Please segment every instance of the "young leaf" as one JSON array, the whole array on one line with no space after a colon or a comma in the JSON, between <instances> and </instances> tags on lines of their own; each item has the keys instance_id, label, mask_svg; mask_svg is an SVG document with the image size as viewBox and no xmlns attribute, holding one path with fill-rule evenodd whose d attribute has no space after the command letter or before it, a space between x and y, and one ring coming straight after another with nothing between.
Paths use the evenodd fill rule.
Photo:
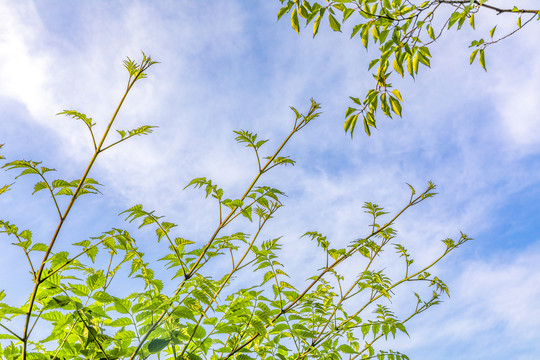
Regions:
<instances>
[{"instance_id":1,"label":"young leaf","mask_svg":"<svg viewBox=\"0 0 540 360\"><path fill-rule=\"evenodd\" d=\"M96 124L92 122L92 118L87 117L85 114L78 112L74 110L65 110L61 112L56 114L57 115L66 115L82 121L87 125L87 127L91 129L91 128Z\"/></svg>"}]
</instances>

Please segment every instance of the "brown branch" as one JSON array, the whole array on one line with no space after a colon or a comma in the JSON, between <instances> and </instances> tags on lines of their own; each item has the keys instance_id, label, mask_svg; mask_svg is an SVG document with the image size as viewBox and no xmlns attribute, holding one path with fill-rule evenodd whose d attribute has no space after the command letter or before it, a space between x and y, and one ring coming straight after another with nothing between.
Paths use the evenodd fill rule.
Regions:
<instances>
[{"instance_id":1,"label":"brown branch","mask_svg":"<svg viewBox=\"0 0 540 360\"><path fill-rule=\"evenodd\" d=\"M527 13L540 14L540 10L524 9L515 10L511 9L504 9L482 3L481 4L478 0L474 0L472 3L480 7L484 7L491 10L495 11L498 15L502 13L520 13L518 14ZM461 5L471 3L467 0L437 0L438 3L455 4Z\"/></svg>"}]
</instances>

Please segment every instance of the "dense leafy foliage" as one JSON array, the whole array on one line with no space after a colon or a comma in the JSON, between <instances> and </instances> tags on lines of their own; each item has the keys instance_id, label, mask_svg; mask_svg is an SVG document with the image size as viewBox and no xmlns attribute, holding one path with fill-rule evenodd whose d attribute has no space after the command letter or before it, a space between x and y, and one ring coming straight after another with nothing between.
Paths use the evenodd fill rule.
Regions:
<instances>
[{"instance_id":1,"label":"dense leafy foliage","mask_svg":"<svg viewBox=\"0 0 540 360\"><path fill-rule=\"evenodd\" d=\"M140 65L129 59L124 63L129 73L128 85L119 105L101 137L94 137L92 118L71 109L60 113L82 121L90 132L94 151L81 178L69 181L49 177L56 171L36 161L12 160L2 166L17 175L36 178L33 194L37 196L47 192L58 214L58 223L49 244L35 241L30 230L20 228L6 219L0 220L0 231L20 250L33 285L24 304L9 304L1 302L6 292L0 291L0 356L5 359L141 359L149 358L180 359L297 359L306 358L329 359L353 358L407 359L406 355L394 351L376 350L374 345L377 340L407 333L405 325L410 319L438 303L442 295L448 295L448 287L438 278L428 272L432 267L469 238L463 233L458 240L444 239L440 256L427 265L414 267L412 258L394 230L395 221L406 211L433 196L435 187L431 182L420 194L411 186L411 197L399 212L390 216L378 205L366 202L363 209L373 218L367 232L342 248L335 248L330 239L315 231L306 232L304 237L313 241L327 259L324 263L315 265L307 282L290 275L279 259L280 238L260 240L261 231L281 207L284 193L270 186L260 184L263 176L277 166L294 164L293 160L281 154L286 144L304 128L319 116L320 105L312 100L307 111L303 113L294 108L290 132L274 151L265 151L266 142L253 133L243 130L236 132L236 141L254 151L257 164L254 176L241 197L228 199L224 189L205 177L193 179L186 187L201 189L219 207L219 218L205 243L190 241L176 233L176 225L140 205L135 205L123 212L126 221L153 228L156 242L166 241L168 246L158 263L150 263L140 249L135 236L118 226L88 239L78 239L70 246L58 241L62 227L80 196L98 194L99 182L89 177L90 171L102 152L134 136L151 133L152 126L147 125L128 131L117 130L121 139L109 140L109 135L124 100L133 86L155 62L143 53ZM408 313L398 317L388 305L398 289L414 282L425 284L425 289L416 293ZM385 251L393 253L404 262L401 276L391 278L378 263ZM340 265L351 262L358 270L357 274L340 273ZM133 281L127 294L117 286L118 282ZM229 231L233 222L245 227L245 232ZM0 195L8 191L12 184L1 187ZM164 281L174 284L173 291L164 286ZM66 203L58 200L61 194L70 200ZM216 263L223 272L215 277Z\"/></svg>"},{"instance_id":2,"label":"dense leafy foliage","mask_svg":"<svg viewBox=\"0 0 540 360\"><path fill-rule=\"evenodd\" d=\"M486 70L485 53L486 48L514 34L535 19L540 21L540 10L519 8L519 1L509 1L505 8L491 5L489 0L336 0L317 1L280 0L284 6L278 11L278 19L289 13L292 28L299 33L302 21L307 26L312 23L313 37L317 35L321 22L327 22L329 27L339 33L346 22L353 23L350 38L359 37L364 47L376 47L374 57L369 64L369 69L376 69L373 75L375 86L367 91L363 98L350 96L353 104L346 110L344 128L352 136L358 120L361 119L366 133L371 135L371 128L376 128L376 115L379 109L386 116L390 118L394 115L401 116L403 99L399 90L394 88L390 82L394 72L402 77L408 75L414 78L422 66L430 67L432 57L430 48L445 32L453 28L461 29L464 24L475 29L475 19L482 12L513 15L516 22L516 29L497 37L497 23L493 24L489 34L489 39L480 38L471 42L472 51L470 57L471 64L477 59L482 67Z\"/></svg>"}]
</instances>

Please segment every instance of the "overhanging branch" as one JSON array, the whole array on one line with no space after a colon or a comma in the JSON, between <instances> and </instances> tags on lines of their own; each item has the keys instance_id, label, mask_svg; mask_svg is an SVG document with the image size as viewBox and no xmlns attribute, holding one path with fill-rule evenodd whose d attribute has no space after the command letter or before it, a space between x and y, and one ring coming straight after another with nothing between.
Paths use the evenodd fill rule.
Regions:
<instances>
[{"instance_id":1,"label":"overhanging branch","mask_svg":"<svg viewBox=\"0 0 540 360\"><path fill-rule=\"evenodd\" d=\"M516 10L512 9L505 9L486 4L481 2L477 0L472 1L466 0L437 0L438 3L453 4L474 4L497 12L497 14L506 13L515 13L519 14L526 13L540 14L540 10L526 9L520 9Z\"/></svg>"}]
</instances>

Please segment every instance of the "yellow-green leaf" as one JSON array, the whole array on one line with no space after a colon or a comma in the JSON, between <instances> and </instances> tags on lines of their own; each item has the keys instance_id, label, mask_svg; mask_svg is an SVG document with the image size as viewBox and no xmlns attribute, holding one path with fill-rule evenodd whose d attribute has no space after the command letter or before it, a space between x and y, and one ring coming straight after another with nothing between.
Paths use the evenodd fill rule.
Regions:
<instances>
[{"instance_id":1,"label":"yellow-green leaf","mask_svg":"<svg viewBox=\"0 0 540 360\"><path fill-rule=\"evenodd\" d=\"M470 64L472 64L474 60L475 59L477 54L479 50L480 49L477 49L473 51L470 56Z\"/></svg>"},{"instance_id":2,"label":"yellow-green leaf","mask_svg":"<svg viewBox=\"0 0 540 360\"><path fill-rule=\"evenodd\" d=\"M403 101L403 99L398 89L394 89L393 91L392 89L392 94L398 99L401 101Z\"/></svg>"},{"instance_id":3,"label":"yellow-green leaf","mask_svg":"<svg viewBox=\"0 0 540 360\"><path fill-rule=\"evenodd\" d=\"M4 193L10 190L11 189L9 189L11 185L5 185L1 187L0 188L0 194Z\"/></svg>"},{"instance_id":4,"label":"yellow-green leaf","mask_svg":"<svg viewBox=\"0 0 540 360\"><path fill-rule=\"evenodd\" d=\"M428 31L428 35L429 35L431 39L435 40L435 33L431 25L428 25L427 27Z\"/></svg>"},{"instance_id":5,"label":"yellow-green leaf","mask_svg":"<svg viewBox=\"0 0 540 360\"><path fill-rule=\"evenodd\" d=\"M314 22L313 31L313 37L315 37L318 32L319 27L322 19L322 13L320 13L317 17Z\"/></svg>"},{"instance_id":6,"label":"yellow-green leaf","mask_svg":"<svg viewBox=\"0 0 540 360\"><path fill-rule=\"evenodd\" d=\"M484 69L486 71L487 71L485 63L485 58L484 49L481 49L479 53L479 61L481 65Z\"/></svg>"},{"instance_id":7,"label":"yellow-green leaf","mask_svg":"<svg viewBox=\"0 0 540 360\"><path fill-rule=\"evenodd\" d=\"M490 37L493 38L495 31L497 26L494 26L490 31Z\"/></svg>"},{"instance_id":8,"label":"yellow-green leaf","mask_svg":"<svg viewBox=\"0 0 540 360\"><path fill-rule=\"evenodd\" d=\"M404 71L402 63L397 60L397 58L395 58L392 65L393 65L393 67L399 75L404 76Z\"/></svg>"},{"instance_id":9,"label":"yellow-green leaf","mask_svg":"<svg viewBox=\"0 0 540 360\"><path fill-rule=\"evenodd\" d=\"M341 32L340 25L340 24L335 17L331 14L329 14L329 25L332 30L336 31Z\"/></svg>"},{"instance_id":10,"label":"yellow-green leaf","mask_svg":"<svg viewBox=\"0 0 540 360\"><path fill-rule=\"evenodd\" d=\"M300 30L299 27L299 22L297 9L295 8L292 13L291 18L291 24L293 29L294 29L298 34Z\"/></svg>"},{"instance_id":11,"label":"yellow-green leaf","mask_svg":"<svg viewBox=\"0 0 540 360\"><path fill-rule=\"evenodd\" d=\"M408 56L407 59L407 69L410 75L412 75L414 78L414 73L412 57L410 56Z\"/></svg>"},{"instance_id":12,"label":"yellow-green leaf","mask_svg":"<svg viewBox=\"0 0 540 360\"><path fill-rule=\"evenodd\" d=\"M414 58L413 63L413 67L414 73L418 73L418 67L420 59L420 53L417 53Z\"/></svg>"},{"instance_id":13,"label":"yellow-green leaf","mask_svg":"<svg viewBox=\"0 0 540 360\"><path fill-rule=\"evenodd\" d=\"M344 128L345 132L350 131L352 136L352 132L353 133L359 114L354 114L356 115L352 115L347 118L344 124Z\"/></svg>"},{"instance_id":14,"label":"yellow-green leaf","mask_svg":"<svg viewBox=\"0 0 540 360\"><path fill-rule=\"evenodd\" d=\"M299 15L306 19L310 18L309 17L309 14L307 10L304 6L301 6L299 9Z\"/></svg>"},{"instance_id":15,"label":"yellow-green leaf","mask_svg":"<svg viewBox=\"0 0 540 360\"><path fill-rule=\"evenodd\" d=\"M348 107L348 109L346 111L345 117L347 117L357 110L356 108Z\"/></svg>"},{"instance_id":16,"label":"yellow-green leaf","mask_svg":"<svg viewBox=\"0 0 540 360\"><path fill-rule=\"evenodd\" d=\"M398 99L395 98L391 96L389 97L392 110L394 113L401 117L402 109L401 105Z\"/></svg>"},{"instance_id":17,"label":"yellow-green leaf","mask_svg":"<svg viewBox=\"0 0 540 360\"><path fill-rule=\"evenodd\" d=\"M364 129L367 135L370 136L371 134L368 122L365 116L364 117Z\"/></svg>"}]
</instances>

